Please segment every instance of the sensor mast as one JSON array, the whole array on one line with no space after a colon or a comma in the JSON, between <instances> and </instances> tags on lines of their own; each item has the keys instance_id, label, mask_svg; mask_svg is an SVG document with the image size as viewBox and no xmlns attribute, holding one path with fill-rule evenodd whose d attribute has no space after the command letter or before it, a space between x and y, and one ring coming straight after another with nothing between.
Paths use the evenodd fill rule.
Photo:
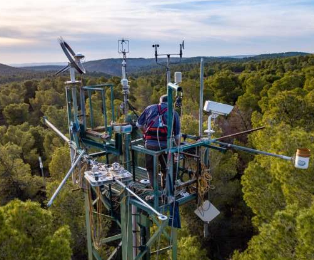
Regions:
<instances>
[{"instance_id":1,"label":"sensor mast","mask_svg":"<svg viewBox=\"0 0 314 260\"><path fill-rule=\"evenodd\" d=\"M126 54L129 53L129 40L126 40L122 38L121 40L118 40L118 53L122 53L123 57L122 64L122 77L121 81L123 97L123 102L120 107L126 118L126 116L128 112L128 99L130 91L129 90L130 88L128 80L126 74L126 63L127 65L126 58Z\"/></svg>"}]
</instances>

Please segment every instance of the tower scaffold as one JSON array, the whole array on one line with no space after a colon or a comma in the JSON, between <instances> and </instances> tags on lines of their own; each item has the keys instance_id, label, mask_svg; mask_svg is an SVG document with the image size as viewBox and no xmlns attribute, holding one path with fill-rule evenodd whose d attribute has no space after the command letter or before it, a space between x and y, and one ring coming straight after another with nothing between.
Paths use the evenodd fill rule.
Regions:
<instances>
[{"instance_id":1,"label":"tower scaffold","mask_svg":"<svg viewBox=\"0 0 314 260\"><path fill-rule=\"evenodd\" d=\"M116 248L109 254L108 259L137 260L141 259L149 260L153 254L158 256L161 252L170 251L173 260L177 259L177 230L180 226L180 217L179 208L189 202L195 204L195 212L206 225L220 213L208 200L206 195L210 187L210 175L209 150L216 150L224 153L229 148L275 157L294 162L296 167L306 168L308 164L300 156L296 158L257 150L222 142L224 138L245 134L262 129L258 128L217 138L212 138L211 119L221 115L228 115L234 107L211 101L206 101L204 109L209 115L208 128L203 136L201 124L198 137L187 133L182 134L182 142L178 145L174 145L173 126L175 105L179 108L183 106L183 89L180 85L182 78L181 73L175 72L175 81L171 83L170 70L170 54L164 54L167 58L166 68L167 78L167 83L166 87L168 104L167 129L167 148L159 151L153 151L146 148L143 144L143 138L134 138L137 129L128 117L130 111L137 113L129 101L130 89L126 71L127 59L126 55L129 51L129 41L124 39L118 41L118 52L123 55L121 83L123 98L120 108L124 117L124 123L118 123L115 113L114 100L114 85L109 83L89 86L84 86L81 80L76 79L75 72L83 75L85 70L81 62L85 55L74 52L68 43L60 38L60 45L69 61L68 65L56 74L70 70L70 81L65 82L66 101L68 121L69 138L62 133L44 116L44 122L49 127L69 145L71 160L71 167L48 203L48 207L53 206L54 201L68 179L72 176L72 182L84 191L85 202L88 260L96 259L101 260L101 248L106 245ZM160 187L158 158L162 153L167 153L167 175L165 187ZM147 154L153 157L153 173L154 178L153 189L148 188L147 172L141 159ZM101 125L95 118L95 112L100 107L93 107L93 98L96 94L101 102ZM200 115L203 107L203 62L201 62L201 72ZM106 238L104 225L108 221L112 221L111 236ZM167 247L160 248L160 239L161 235L168 243ZM158 44L154 45L156 62L161 54L157 53ZM184 42L181 43L179 56L181 61Z\"/></svg>"}]
</instances>

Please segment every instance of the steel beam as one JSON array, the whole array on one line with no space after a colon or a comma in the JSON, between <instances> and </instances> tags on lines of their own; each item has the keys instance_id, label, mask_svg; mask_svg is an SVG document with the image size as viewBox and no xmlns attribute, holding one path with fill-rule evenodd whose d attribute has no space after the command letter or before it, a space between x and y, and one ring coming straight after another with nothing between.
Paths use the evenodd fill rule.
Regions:
<instances>
[{"instance_id":1,"label":"steel beam","mask_svg":"<svg viewBox=\"0 0 314 260\"><path fill-rule=\"evenodd\" d=\"M57 128L47 119L48 118L44 116L43 119L45 124L51 128L54 132L66 142L70 145L71 145L71 140L68 138Z\"/></svg>"},{"instance_id":2,"label":"steel beam","mask_svg":"<svg viewBox=\"0 0 314 260\"><path fill-rule=\"evenodd\" d=\"M54 200L61 190L62 188L65 184L67 180L70 176L74 170L77 164L78 164L85 153L85 151L81 151L81 152L76 160L72 165L70 169L64 178L55 192L49 201L47 205L49 207L51 206Z\"/></svg>"},{"instance_id":3,"label":"steel beam","mask_svg":"<svg viewBox=\"0 0 314 260\"><path fill-rule=\"evenodd\" d=\"M87 239L88 256L88 260L93 260L93 253L92 240L91 234L90 219L90 215L89 200L88 193L86 192L84 193L85 203L85 219L86 223Z\"/></svg>"},{"instance_id":4,"label":"steel beam","mask_svg":"<svg viewBox=\"0 0 314 260\"><path fill-rule=\"evenodd\" d=\"M250 148L240 146L231 144L218 141L215 141L214 139L214 143L216 143L224 147L231 148L233 148L237 150L240 150L252 153L265 155L279 158L290 161L292 160L292 157L287 156L283 155L280 155L263 151L258 150Z\"/></svg>"},{"instance_id":5,"label":"steel beam","mask_svg":"<svg viewBox=\"0 0 314 260\"><path fill-rule=\"evenodd\" d=\"M152 207L146 202L130 189L123 183L120 180L116 179L115 178L115 182L125 189L127 191L133 196L137 199L148 208L157 215L157 216L160 220L164 221L168 219L167 216L164 215L159 212Z\"/></svg>"},{"instance_id":6,"label":"steel beam","mask_svg":"<svg viewBox=\"0 0 314 260\"><path fill-rule=\"evenodd\" d=\"M142 258L147 252L148 254L148 250L152 245L155 241L160 235L161 234L163 229L166 227L167 223L166 221L163 221L161 225L160 225L158 229L152 236L148 241L146 244L146 248L141 252L138 254L134 260L138 260Z\"/></svg>"},{"instance_id":7,"label":"steel beam","mask_svg":"<svg viewBox=\"0 0 314 260\"><path fill-rule=\"evenodd\" d=\"M101 239L100 242L101 244L105 244L113 241L118 240L122 238L122 235L120 234L119 234L109 237Z\"/></svg>"}]
</instances>

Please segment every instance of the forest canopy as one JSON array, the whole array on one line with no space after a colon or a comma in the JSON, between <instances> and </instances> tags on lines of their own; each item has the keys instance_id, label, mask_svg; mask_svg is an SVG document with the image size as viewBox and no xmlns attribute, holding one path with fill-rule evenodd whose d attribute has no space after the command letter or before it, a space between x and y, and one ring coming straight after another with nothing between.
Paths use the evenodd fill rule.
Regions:
<instances>
[{"instance_id":1,"label":"forest canopy","mask_svg":"<svg viewBox=\"0 0 314 260\"><path fill-rule=\"evenodd\" d=\"M42 119L44 115L64 133L68 133L64 83L67 76L12 81L11 79L0 85L0 259L35 259L34 254L42 259L86 259L86 246L84 199L78 190L72 193L73 188L70 182L56 201L55 206L48 211L45 204L69 167L70 163L68 148L58 136L44 126ZM213 188L209 194L210 201L222 212L209 226L209 236L203 239L203 224L193 213L194 207L185 207L182 211L184 225L179 234L179 259L256 260L282 259L289 260L314 259L314 206L313 202L314 186L314 176L313 159L308 170L297 170L291 163L273 158L230 150L224 154L213 151L211 155L211 171ZM227 141L257 149L293 157L297 148L306 147L314 151L314 55L283 58L267 57L261 60L223 61L206 62L204 71L205 77L204 99L235 105L234 111L227 117L219 117L215 123L216 137L265 125L264 130ZM182 115L182 131L191 134L198 134L199 88L199 65L194 63L185 63L172 66L172 71L183 71L182 87L184 91ZM161 95L166 93L166 79L163 69L152 69L151 71L129 75L131 87L130 101L139 113L149 104L157 103ZM110 82L114 84L116 115L121 116L119 109L122 97L119 77L90 76L83 79L85 85L89 85ZM93 107L101 106L100 97L96 93L92 97ZM44 177L41 172L38 161L39 156L43 159ZM95 120L102 122L101 115L95 112ZM108 92L105 97L109 104L110 96ZM111 232L108 225L106 232Z\"/></svg>"}]
</instances>

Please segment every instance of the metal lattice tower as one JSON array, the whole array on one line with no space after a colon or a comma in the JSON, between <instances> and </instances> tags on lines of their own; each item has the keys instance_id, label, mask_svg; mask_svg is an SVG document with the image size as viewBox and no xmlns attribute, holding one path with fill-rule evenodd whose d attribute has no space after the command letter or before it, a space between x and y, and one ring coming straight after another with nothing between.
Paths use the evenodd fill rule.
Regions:
<instances>
[{"instance_id":1,"label":"metal lattice tower","mask_svg":"<svg viewBox=\"0 0 314 260\"><path fill-rule=\"evenodd\" d=\"M114 245L115 249L107 259L112 259L117 256L124 260L137 260L142 259L149 260L153 254L159 254L167 250L171 252L172 260L177 259L177 230L180 226L179 207L189 202L194 202L195 210L201 204L198 184L200 178L204 176L203 166L208 164L209 149L214 149L223 152L230 148L246 151L251 153L268 155L291 161L292 157L274 154L222 142L225 137L213 138L209 135L202 136L202 126L198 136L183 134L185 141L178 146L173 145L172 129L173 124L174 102L176 98L182 96L183 90L178 83L167 82L168 107L167 128L167 148L160 151L154 151L147 149L143 146L143 139L133 137L136 130L129 122L117 123L115 115L113 84L102 84L90 86L82 86L82 82L75 79L75 70L81 74L86 73L80 61L83 55L77 55L63 39L59 42L70 62L68 66L62 70L70 69L71 80L66 82L66 102L68 118L69 139L45 118L45 123L69 144L72 166L48 203L48 207L52 205L54 200L70 176L75 184L81 188L85 195L85 203L88 255L89 260L95 259L102 260L99 250L104 244ZM124 116L126 117L128 110L128 96L130 92L126 74L126 54L129 50L124 47L127 40L121 40L119 50L123 55L121 83L122 87ZM141 180L147 179L147 173L141 162L145 154L153 155L154 183L153 190L148 190ZM163 153L167 153L167 184L165 189L160 189L158 177L158 156ZM93 106L93 99L96 95L101 100L101 108L102 122L98 126L95 118L95 113L98 108ZM103 219L112 220L113 234L105 238L102 229ZM195 163L195 170L191 175L191 170L185 166L190 159ZM159 249L159 241L161 236L168 242L168 246ZM206 102L207 113L218 114L210 104ZM260 128L226 136L230 137L259 130ZM205 212L204 222L208 223L213 216ZM178 171L177 175L178 182L174 179L175 166ZM178 161L174 162L174 154L178 154ZM90 108L87 115L86 104ZM201 84L203 81L203 73L201 73ZM203 100L201 87L201 105ZM106 96L110 96L110 101L106 100ZM78 175L74 175L74 171L78 171ZM147 196L153 200L146 200ZM182 58L182 45L180 54ZM165 227L170 226L170 231Z\"/></svg>"}]
</instances>

